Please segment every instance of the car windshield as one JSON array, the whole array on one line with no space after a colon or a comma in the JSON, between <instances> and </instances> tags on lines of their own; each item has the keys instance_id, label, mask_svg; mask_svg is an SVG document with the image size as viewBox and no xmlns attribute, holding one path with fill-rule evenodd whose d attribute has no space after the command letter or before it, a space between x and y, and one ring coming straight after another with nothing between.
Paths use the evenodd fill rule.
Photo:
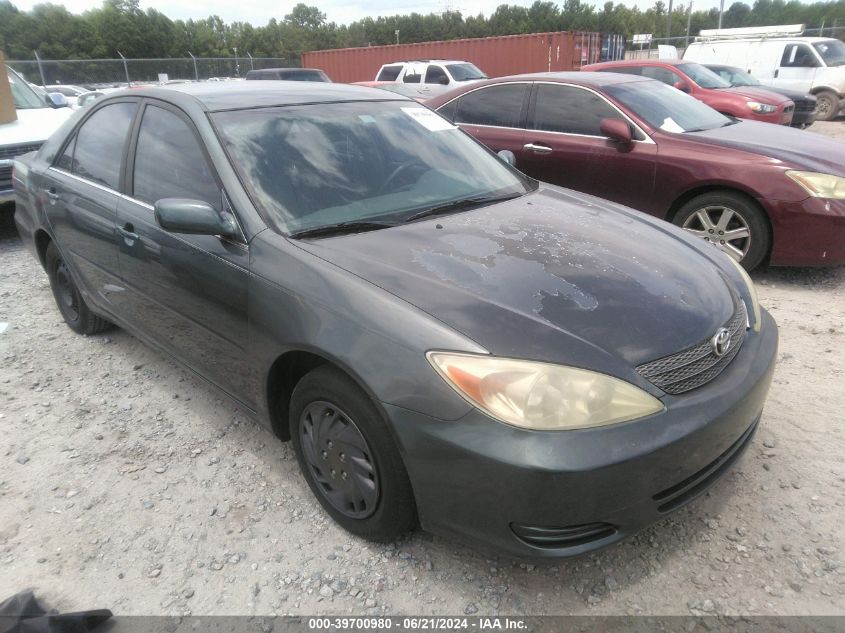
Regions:
<instances>
[{"instance_id":1,"label":"car windshield","mask_svg":"<svg viewBox=\"0 0 845 633\"><path fill-rule=\"evenodd\" d=\"M821 56L827 66L840 66L845 65L845 43L839 40L829 40L825 41L812 43L814 47Z\"/></svg>"},{"instance_id":2,"label":"car windshield","mask_svg":"<svg viewBox=\"0 0 845 633\"><path fill-rule=\"evenodd\" d=\"M716 73L733 87L740 86L761 86L760 82L750 74L745 72L738 68L728 67L707 67L711 70Z\"/></svg>"},{"instance_id":3,"label":"car windshield","mask_svg":"<svg viewBox=\"0 0 845 633\"><path fill-rule=\"evenodd\" d=\"M677 67L699 86L706 89L719 89L730 88L731 84L723 79L703 65L695 63L683 63Z\"/></svg>"},{"instance_id":4,"label":"car windshield","mask_svg":"<svg viewBox=\"0 0 845 633\"><path fill-rule=\"evenodd\" d=\"M731 124L732 120L694 98L661 82L654 80L621 83L605 87L608 94L655 128L668 132L680 133L700 131L722 127Z\"/></svg>"},{"instance_id":5,"label":"car windshield","mask_svg":"<svg viewBox=\"0 0 845 633\"><path fill-rule=\"evenodd\" d=\"M471 63L460 63L458 64L447 64L446 67L454 79L459 82L473 80L486 79L487 75Z\"/></svg>"},{"instance_id":6,"label":"car windshield","mask_svg":"<svg viewBox=\"0 0 845 633\"><path fill-rule=\"evenodd\" d=\"M471 199L519 196L536 187L535 182L521 175L434 112L409 100L382 102L354 102L252 109L217 113L211 116L231 161L257 206L275 221L281 232L294 233L345 223L376 222L397 223L425 210Z\"/></svg>"},{"instance_id":7,"label":"car windshield","mask_svg":"<svg viewBox=\"0 0 845 633\"><path fill-rule=\"evenodd\" d=\"M48 107L47 103L16 73L7 67L8 71L8 78L14 103L16 109L35 109Z\"/></svg>"}]
</instances>

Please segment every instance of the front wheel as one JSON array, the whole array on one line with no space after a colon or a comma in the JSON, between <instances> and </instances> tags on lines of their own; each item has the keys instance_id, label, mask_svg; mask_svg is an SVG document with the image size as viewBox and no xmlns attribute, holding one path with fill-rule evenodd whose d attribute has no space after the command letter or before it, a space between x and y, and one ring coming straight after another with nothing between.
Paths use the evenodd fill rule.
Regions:
<instances>
[{"instance_id":1,"label":"front wheel","mask_svg":"<svg viewBox=\"0 0 845 633\"><path fill-rule=\"evenodd\" d=\"M816 120L827 121L834 119L838 113L840 100L838 95L834 91L824 90L815 95L817 100L816 111Z\"/></svg>"},{"instance_id":2,"label":"front wheel","mask_svg":"<svg viewBox=\"0 0 845 633\"><path fill-rule=\"evenodd\" d=\"M417 519L413 494L406 470L383 417L368 396L347 376L335 368L323 366L315 369L302 378L293 391L290 407L291 438L300 467L312 491L328 514L346 530L369 540L389 541L414 528Z\"/></svg>"},{"instance_id":3,"label":"front wheel","mask_svg":"<svg viewBox=\"0 0 845 633\"><path fill-rule=\"evenodd\" d=\"M53 242L48 245L45 255L45 261L46 269L55 301L67 325L74 331L80 334L93 335L104 331L112 327L112 323L93 313L82 296L73 279L67 264Z\"/></svg>"},{"instance_id":4,"label":"front wheel","mask_svg":"<svg viewBox=\"0 0 845 633\"><path fill-rule=\"evenodd\" d=\"M768 226L764 213L754 201L740 194L727 191L716 191L697 196L682 206L673 219L674 223L698 237L713 244L742 264L745 269L750 271L760 264L769 251L771 243Z\"/></svg>"}]
</instances>

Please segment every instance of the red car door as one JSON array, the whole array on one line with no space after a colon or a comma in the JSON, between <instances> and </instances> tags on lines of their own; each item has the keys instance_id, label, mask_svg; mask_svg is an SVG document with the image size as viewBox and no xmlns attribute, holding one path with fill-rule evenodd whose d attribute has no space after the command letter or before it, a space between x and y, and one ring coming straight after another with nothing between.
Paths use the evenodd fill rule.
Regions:
<instances>
[{"instance_id":1,"label":"red car door","mask_svg":"<svg viewBox=\"0 0 845 633\"><path fill-rule=\"evenodd\" d=\"M525 141L516 165L525 173L539 180L585 192L648 212L652 211L657 152L657 145L610 102L597 92L577 85L537 82L531 99ZM635 140L626 146L612 141L600 132L601 121L607 118L625 120L631 127Z\"/></svg>"},{"instance_id":2,"label":"red car door","mask_svg":"<svg viewBox=\"0 0 845 633\"><path fill-rule=\"evenodd\" d=\"M468 92L457 99L445 105L437 111L451 120L465 131L495 152L506 150L513 152L519 169L525 133L524 127L531 84L526 81L488 86Z\"/></svg>"}]
</instances>

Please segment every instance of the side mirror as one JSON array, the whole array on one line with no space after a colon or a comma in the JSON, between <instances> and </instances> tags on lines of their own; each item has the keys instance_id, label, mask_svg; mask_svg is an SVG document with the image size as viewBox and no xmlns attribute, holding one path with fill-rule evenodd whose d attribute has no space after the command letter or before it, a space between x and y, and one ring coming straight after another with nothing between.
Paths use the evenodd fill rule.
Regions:
<instances>
[{"instance_id":1,"label":"side mirror","mask_svg":"<svg viewBox=\"0 0 845 633\"><path fill-rule=\"evenodd\" d=\"M612 141L626 146L631 144L633 139L630 124L622 119L610 118L606 118L601 120L600 129L601 133Z\"/></svg>"},{"instance_id":2,"label":"side mirror","mask_svg":"<svg viewBox=\"0 0 845 633\"><path fill-rule=\"evenodd\" d=\"M47 94L46 100L48 105L49 105L53 108L69 107L69 103L64 95L60 93L56 92L52 92Z\"/></svg>"},{"instance_id":3,"label":"side mirror","mask_svg":"<svg viewBox=\"0 0 845 633\"><path fill-rule=\"evenodd\" d=\"M516 160L515 156L513 152L509 150L502 150L497 152L497 156L502 160L512 166L515 166Z\"/></svg>"},{"instance_id":4,"label":"side mirror","mask_svg":"<svg viewBox=\"0 0 845 633\"><path fill-rule=\"evenodd\" d=\"M156 202L154 206L154 214L159 225L170 232L191 234L231 236L236 234L236 228L233 220L224 217L207 203L196 200L176 198L165 198Z\"/></svg>"},{"instance_id":5,"label":"side mirror","mask_svg":"<svg viewBox=\"0 0 845 633\"><path fill-rule=\"evenodd\" d=\"M673 87L683 92L688 94L691 92L690 88L686 82L682 81L678 81L673 84Z\"/></svg>"}]
</instances>

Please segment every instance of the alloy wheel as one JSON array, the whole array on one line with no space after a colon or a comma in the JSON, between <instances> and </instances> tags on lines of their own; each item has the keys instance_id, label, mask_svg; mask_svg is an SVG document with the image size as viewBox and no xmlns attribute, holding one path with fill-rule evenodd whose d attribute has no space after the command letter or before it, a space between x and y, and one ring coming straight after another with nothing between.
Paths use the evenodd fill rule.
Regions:
<instances>
[{"instance_id":1,"label":"alloy wheel","mask_svg":"<svg viewBox=\"0 0 845 633\"><path fill-rule=\"evenodd\" d=\"M369 445L360 430L351 418L335 405L320 400L308 405L302 413L300 421L301 445L303 455L313 478L322 494L336 510L351 518L362 519L375 513L380 495L378 474Z\"/></svg>"},{"instance_id":2,"label":"alloy wheel","mask_svg":"<svg viewBox=\"0 0 845 633\"><path fill-rule=\"evenodd\" d=\"M752 236L748 224L741 214L727 206L712 205L695 210L686 220L683 224L683 228L694 235L712 243L738 261L742 261L750 249Z\"/></svg>"}]
</instances>

